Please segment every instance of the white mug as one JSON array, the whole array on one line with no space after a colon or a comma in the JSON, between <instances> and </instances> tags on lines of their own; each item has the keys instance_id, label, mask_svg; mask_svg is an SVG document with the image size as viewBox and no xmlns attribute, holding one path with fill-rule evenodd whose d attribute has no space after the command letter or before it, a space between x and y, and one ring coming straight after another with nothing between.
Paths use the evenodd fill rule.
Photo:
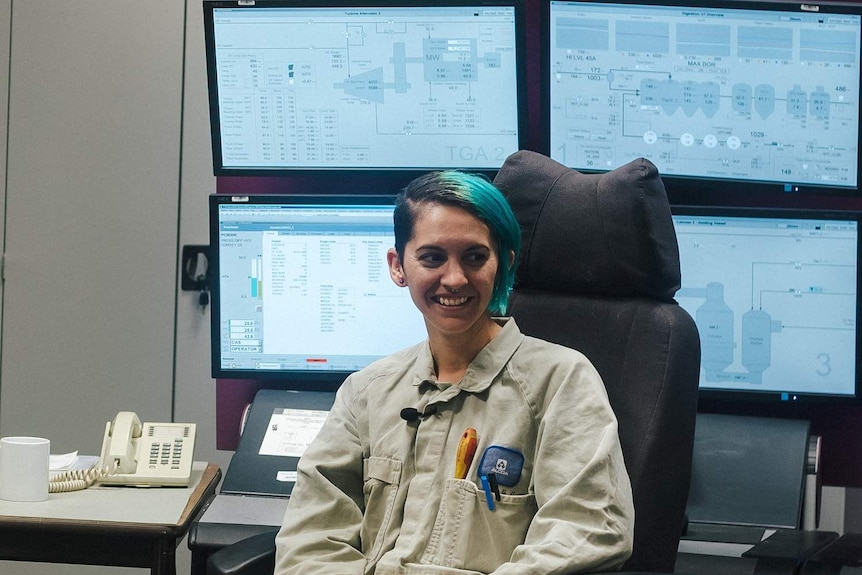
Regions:
<instances>
[{"instance_id":1,"label":"white mug","mask_svg":"<svg viewBox=\"0 0 862 575\"><path fill-rule=\"evenodd\" d=\"M0 439L0 498L8 501L31 502L45 501L48 496L50 441L44 438L20 436L13 436Z\"/></svg>"}]
</instances>

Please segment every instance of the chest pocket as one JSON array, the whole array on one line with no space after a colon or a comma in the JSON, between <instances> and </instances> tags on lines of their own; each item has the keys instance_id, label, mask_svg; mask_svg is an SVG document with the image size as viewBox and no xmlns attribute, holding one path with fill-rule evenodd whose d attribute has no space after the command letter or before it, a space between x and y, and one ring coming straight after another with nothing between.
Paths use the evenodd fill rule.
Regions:
<instances>
[{"instance_id":1,"label":"chest pocket","mask_svg":"<svg viewBox=\"0 0 862 575\"><path fill-rule=\"evenodd\" d=\"M362 551L368 561L374 562L378 559L384 547L387 532L392 521L394 507L402 473L402 462L392 459L372 456L364 461L364 483L363 487L365 508L364 516L360 531Z\"/></svg>"},{"instance_id":2,"label":"chest pocket","mask_svg":"<svg viewBox=\"0 0 862 575\"><path fill-rule=\"evenodd\" d=\"M510 560L513 548L524 542L527 530L538 509L534 495L502 495L493 512L488 508L483 491L470 480L449 479L447 483L445 493L429 544L422 558L422 563L460 569L466 569L486 573L491 572L504 562Z\"/></svg>"}]
</instances>

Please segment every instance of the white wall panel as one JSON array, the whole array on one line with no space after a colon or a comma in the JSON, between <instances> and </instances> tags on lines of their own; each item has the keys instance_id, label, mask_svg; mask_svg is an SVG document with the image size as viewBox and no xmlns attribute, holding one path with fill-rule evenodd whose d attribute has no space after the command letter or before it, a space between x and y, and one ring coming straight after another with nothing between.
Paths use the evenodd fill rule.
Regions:
<instances>
[{"instance_id":1,"label":"white wall panel","mask_svg":"<svg viewBox=\"0 0 862 575\"><path fill-rule=\"evenodd\" d=\"M11 14L11 55L9 77L9 131L4 294L0 375L0 432L4 434L40 434L52 439L54 452L76 450L91 454L99 448L104 424L119 409L136 410L144 420L169 420L171 416L182 77L183 3L172 0L111 0L13 0Z\"/></svg>"},{"instance_id":2,"label":"white wall panel","mask_svg":"<svg viewBox=\"0 0 862 575\"><path fill-rule=\"evenodd\" d=\"M11 28L11 8L12 0L0 0L0 182L5 181L6 173L6 164L8 105L9 53L9 48ZM6 241L4 235L5 223L4 219L0 217L0 232L1 244ZM5 194L0 194L0 214L5 213ZM3 285L0 281L0 301L2 303ZM2 325L2 305L0 305L0 325ZM0 333L0 342L2 342L2 333ZM2 402L2 395L0 395L0 402Z\"/></svg>"}]
</instances>

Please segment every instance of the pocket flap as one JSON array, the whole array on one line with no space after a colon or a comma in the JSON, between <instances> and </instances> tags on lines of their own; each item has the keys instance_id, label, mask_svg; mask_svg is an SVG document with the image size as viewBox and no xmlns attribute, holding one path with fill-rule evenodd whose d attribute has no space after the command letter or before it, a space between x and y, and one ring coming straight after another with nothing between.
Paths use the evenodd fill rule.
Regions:
<instances>
[{"instance_id":1,"label":"pocket flap","mask_svg":"<svg viewBox=\"0 0 862 575\"><path fill-rule=\"evenodd\" d=\"M372 456L364 461L364 475L366 480L371 479L375 479L388 484L399 484L402 467L402 461L375 456Z\"/></svg>"}]
</instances>

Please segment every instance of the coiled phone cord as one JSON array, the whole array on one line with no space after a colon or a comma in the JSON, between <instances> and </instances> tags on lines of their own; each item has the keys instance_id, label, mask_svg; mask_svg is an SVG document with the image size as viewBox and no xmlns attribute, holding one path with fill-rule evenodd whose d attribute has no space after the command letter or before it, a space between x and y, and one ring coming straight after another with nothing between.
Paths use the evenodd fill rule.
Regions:
<instances>
[{"instance_id":1,"label":"coiled phone cord","mask_svg":"<svg viewBox=\"0 0 862 575\"><path fill-rule=\"evenodd\" d=\"M60 493L81 490L85 489L102 479L116 473L118 468L117 462L112 466L99 466L98 464L84 470L71 470L60 473L49 479L49 484L48 489L49 493Z\"/></svg>"}]
</instances>

